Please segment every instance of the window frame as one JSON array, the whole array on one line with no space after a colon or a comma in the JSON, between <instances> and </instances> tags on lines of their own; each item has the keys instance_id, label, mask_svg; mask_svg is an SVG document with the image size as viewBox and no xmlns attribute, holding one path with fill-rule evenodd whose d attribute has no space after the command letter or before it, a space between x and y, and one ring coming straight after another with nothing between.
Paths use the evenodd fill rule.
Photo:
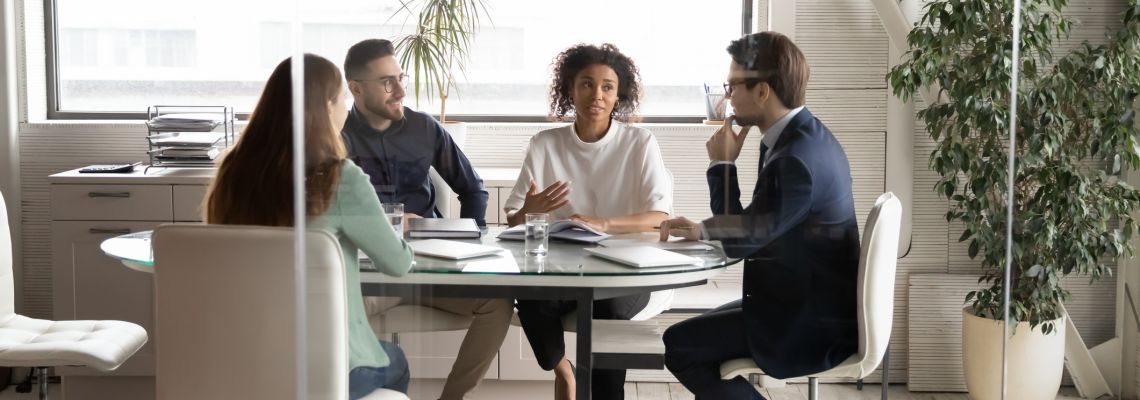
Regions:
<instances>
[{"instance_id":1,"label":"window frame","mask_svg":"<svg viewBox=\"0 0 1140 400\"><path fill-rule=\"evenodd\" d=\"M44 30L45 50L46 116L47 120L146 120L146 112L62 110L60 104L61 100L59 78L59 40L56 0L44 0ZM468 114L448 114L448 121L480 123L491 122L526 123L549 122L547 115ZM698 116L642 116L640 122L651 123L702 123L703 117ZM752 33L755 0L741 0L742 6L741 18L742 36ZM238 120L248 120L249 112L239 112L234 115Z\"/></svg>"}]
</instances>

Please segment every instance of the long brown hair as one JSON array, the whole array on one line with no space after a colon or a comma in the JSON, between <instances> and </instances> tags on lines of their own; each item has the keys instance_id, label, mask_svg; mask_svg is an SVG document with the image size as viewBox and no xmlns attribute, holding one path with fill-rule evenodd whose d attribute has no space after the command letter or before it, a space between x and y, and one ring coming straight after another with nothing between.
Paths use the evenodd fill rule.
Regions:
<instances>
[{"instance_id":1,"label":"long brown hair","mask_svg":"<svg viewBox=\"0 0 1140 400\"><path fill-rule=\"evenodd\" d=\"M293 132L291 59L286 59L277 66L271 75L241 137L222 160L206 197L205 222L212 224L230 224L276 226L293 226ZM347 154L339 134L335 132L328 105L342 94L342 76L335 64L317 55L304 54L304 98L306 216L322 215L329 207L332 195L340 178L340 164Z\"/></svg>"}]
</instances>

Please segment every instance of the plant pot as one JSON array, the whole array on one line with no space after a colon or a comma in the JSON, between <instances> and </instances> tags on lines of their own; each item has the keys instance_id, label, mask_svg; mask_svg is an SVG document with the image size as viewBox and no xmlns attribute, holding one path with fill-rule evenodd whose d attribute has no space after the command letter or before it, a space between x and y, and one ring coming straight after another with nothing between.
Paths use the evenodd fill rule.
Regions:
<instances>
[{"instance_id":1,"label":"plant pot","mask_svg":"<svg viewBox=\"0 0 1140 400\"><path fill-rule=\"evenodd\" d=\"M1136 344L1135 355L1136 365L1134 368L1134 395L1140 395L1140 343ZM1136 337L1140 337L1140 332L1138 332Z\"/></svg>"},{"instance_id":2,"label":"plant pot","mask_svg":"<svg viewBox=\"0 0 1140 400\"><path fill-rule=\"evenodd\" d=\"M442 123L443 129L450 134L453 140L460 149L463 151L466 137L467 125L463 122L448 122Z\"/></svg>"},{"instance_id":3,"label":"plant pot","mask_svg":"<svg viewBox=\"0 0 1140 400\"><path fill-rule=\"evenodd\" d=\"M1042 333L1039 327L1031 330L1029 322L1018 323L1008 342L1007 395L1011 398L1022 400L1052 400L1056 398L1060 386L1064 364L1065 325L1063 317L1052 321L1056 329L1048 335ZM962 310L962 347L964 375L970 398L974 400L1001 400L1002 364L1002 342L1003 330L1001 321L975 316L970 308Z\"/></svg>"}]
</instances>

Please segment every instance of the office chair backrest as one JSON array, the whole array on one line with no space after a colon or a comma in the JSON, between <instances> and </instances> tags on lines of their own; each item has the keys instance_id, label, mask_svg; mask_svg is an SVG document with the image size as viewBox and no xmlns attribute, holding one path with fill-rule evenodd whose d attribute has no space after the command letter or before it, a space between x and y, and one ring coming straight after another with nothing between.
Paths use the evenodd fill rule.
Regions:
<instances>
[{"instance_id":1,"label":"office chair backrest","mask_svg":"<svg viewBox=\"0 0 1140 400\"><path fill-rule=\"evenodd\" d=\"M7 214L6 204L2 193L0 193L0 316L14 314L14 294L13 255L11 235Z\"/></svg>"},{"instance_id":2,"label":"office chair backrest","mask_svg":"<svg viewBox=\"0 0 1140 400\"><path fill-rule=\"evenodd\" d=\"M207 225L166 225L157 228L154 235L157 317L157 390L159 399L256 398L297 399L297 372L294 254L294 230L289 228ZM313 230L306 233L307 249L306 278L306 315L308 392L304 399L342 399L347 397L347 323L344 266L340 247L334 236L327 231Z\"/></svg>"},{"instance_id":3,"label":"office chair backrest","mask_svg":"<svg viewBox=\"0 0 1140 400\"><path fill-rule=\"evenodd\" d=\"M890 191L881 195L868 215L861 242L857 292L858 310L859 348L861 377L868 375L876 369L885 354L891 334L893 314L895 277L901 217L901 203Z\"/></svg>"}]
</instances>

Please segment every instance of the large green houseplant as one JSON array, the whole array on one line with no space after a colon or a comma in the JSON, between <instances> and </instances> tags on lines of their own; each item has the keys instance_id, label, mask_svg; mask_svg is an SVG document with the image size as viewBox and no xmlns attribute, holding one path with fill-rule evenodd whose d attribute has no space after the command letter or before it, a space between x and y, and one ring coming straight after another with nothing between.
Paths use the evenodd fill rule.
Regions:
<instances>
[{"instance_id":1,"label":"large green houseplant","mask_svg":"<svg viewBox=\"0 0 1140 400\"><path fill-rule=\"evenodd\" d=\"M434 96L440 100L440 122L446 122L446 101L457 86L454 72L465 73L465 62L469 59L472 40L483 18L489 18L484 0L401 0L402 6L400 10L409 14L409 20L414 22L414 31L402 37L396 43L398 57L403 68L411 75L413 92L416 96L417 108L423 95Z\"/></svg>"},{"instance_id":2,"label":"large green houseplant","mask_svg":"<svg viewBox=\"0 0 1140 400\"><path fill-rule=\"evenodd\" d=\"M1140 193L1120 179L1121 170L1140 168L1140 139L1132 105L1140 84L1140 0L1130 0L1121 28L1109 33L1103 45L1083 44L1063 54L1055 54L1059 40L1067 38L1075 22L1063 13L1068 0L1027 0L1023 1L1020 60L1011 60L1013 0L934 0L925 7L922 18L907 38L910 49L902 61L886 75L893 93L904 100L923 90L937 89L939 100L918 113L936 147L930 156L930 167L941 176L934 189L951 203L946 219L964 224L959 240L968 243L968 256L981 262L983 288L966 295L967 313L993 320L1002 320L1004 267L1006 263L1007 192L1013 190L1013 207L1010 321L1026 322L1044 336L1061 330L1062 304L1070 295L1061 284L1061 277L1072 274L1088 276L1090 283L1112 272L1106 263L1114 257L1130 255L1129 239L1138 227L1130 214L1140 208ZM1020 64L1014 188L1007 187L1011 73L1012 62Z\"/></svg>"}]
</instances>

